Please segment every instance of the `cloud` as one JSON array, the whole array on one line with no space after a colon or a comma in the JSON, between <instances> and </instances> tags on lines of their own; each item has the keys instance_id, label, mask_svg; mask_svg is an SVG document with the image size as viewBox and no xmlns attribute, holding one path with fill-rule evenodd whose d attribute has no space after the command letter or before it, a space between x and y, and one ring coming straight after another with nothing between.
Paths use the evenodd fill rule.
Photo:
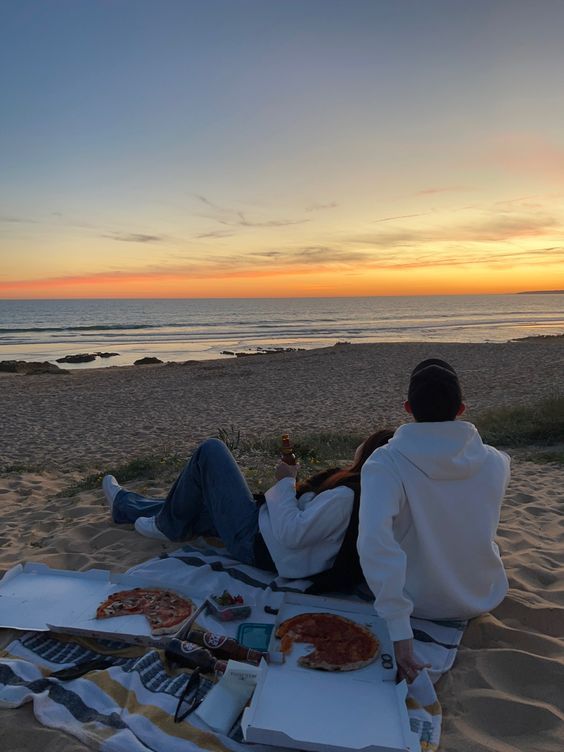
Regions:
<instances>
[{"instance_id":1,"label":"cloud","mask_svg":"<svg viewBox=\"0 0 564 752\"><path fill-rule=\"evenodd\" d=\"M434 212L422 212L424 213L419 213L403 215L395 215L377 219L371 221L374 223L380 223L397 220L410 218L414 218L423 216L427 216Z\"/></svg>"},{"instance_id":2,"label":"cloud","mask_svg":"<svg viewBox=\"0 0 564 752\"><path fill-rule=\"evenodd\" d=\"M310 221L309 219L291 220L284 219L280 220L275 220L253 221L247 219L243 212L236 212L235 218L229 219L215 219L221 224L231 226L252 227L250 228L281 227L302 224Z\"/></svg>"},{"instance_id":3,"label":"cloud","mask_svg":"<svg viewBox=\"0 0 564 752\"><path fill-rule=\"evenodd\" d=\"M102 235L102 237L124 242L141 243L159 243L165 240L164 236L139 233L126 233L115 232Z\"/></svg>"},{"instance_id":4,"label":"cloud","mask_svg":"<svg viewBox=\"0 0 564 752\"><path fill-rule=\"evenodd\" d=\"M156 283L215 279L266 278L284 275L310 275L314 278L327 271L348 275L380 270L413 271L430 268L442 268L463 269L478 265L496 270L511 269L518 265L537 266L564 264L564 246L554 245L529 249L516 246L500 249L486 244L482 247L460 243L440 249L434 247L419 247L408 255L400 254L393 248L372 248L361 251L321 245L289 248L267 249L234 257L230 255L186 259L180 263L156 264L128 271L116 269L81 275L66 275L28 279L0 281L0 292L12 293L16 291L53 291L72 288L102 287L113 284L132 287Z\"/></svg>"},{"instance_id":5,"label":"cloud","mask_svg":"<svg viewBox=\"0 0 564 752\"><path fill-rule=\"evenodd\" d=\"M255 220L248 219L247 214L240 210L221 206L217 204L200 194L194 194L197 199L212 210L211 214L203 215L217 222L222 225L233 227L260 228L270 228L283 227L301 224L312 221L306 218L296 219L277 219Z\"/></svg>"},{"instance_id":6,"label":"cloud","mask_svg":"<svg viewBox=\"0 0 564 752\"><path fill-rule=\"evenodd\" d=\"M233 232L225 230L215 230L211 231L205 232L199 234L195 236L195 239L218 238L231 237L235 234Z\"/></svg>"},{"instance_id":7,"label":"cloud","mask_svg":"<svg viewBox=\"0 0 564 752\"><path fill-rule=\"evenodd\" d=\"M309 246L292 248L268 249L238 256L226 255L205 256L201 258L188 258L176 264L155 264L129 271L117 269L81 275L65 275L27 280L10 280L0 281L0 292L21 289L84 287L91 285L101 286L113 283L126 284L165 281L178 281L184 277L189 280L222 278L227 279L262 277L274 277L284 274L308 274L326 271L354 270L360 262L368 262L370 258L369 254L356 250L350 251L322 246Z\"/></svg>"},{"instance_id":8,"label":"cloud","mask_svg":"<svg viewBox=\"0 0 564 752\"><path fill-rule=\"evenodd\" d=\"M255 252L246 258L250 261L263 258L285 266L300 265L321 267L336 266L355 266L360 262L369 260L369 254L365 251L352 250L332 247L324 246L308 246L283 250L267 250Z\"/></svg>"},{"instance_id":9,"label":"cloud","mask_svg":"<svg viewBox=\"0 0 564 752\"><path fill-rule=\"evenodd\" d=\"M4 223L25 224L39 224L38 220L22 217L6 216L2 216L4 217L0 217L0 222Z\"/></svg>"},{"instance_id":10,"label":"cloud","mask_svg":"<svg viewBox=\"0 0 564 752\"><path fill-rule=\"evenodd\" d=\"M338 207L339 204L335 201L328 203L314 203L306 207L305 210L307 212L313 212L331 209Z\"/></svg>"},{"instance_id":11,"label":"cloud","mask_svg":"<svg viewBox=\"0 0 564 752\"><path fill-rule=\"evenodd\" d=\"M349 242L386 248L417 246L428 243L457 242L475 243L512 241L521 238L544 236L560 230L560 223L550 215L538 212L524 213L499 212L492 215L489 212L485 219L449 225L429 226L361 234L347 238Z\"/></svg>"},{"instance_id":12,"label":"cloud","mask_svg":"<svg viewBox=\"0 0 564 752\"><path fill-rule=\"evenodd\" d=\"M446 187L431 187L418 191L413 195L419 196L430 195L442 193L453 192L467 191L472 189L465 186L448 186Z\"/></svg>"},{"instance_id":13,"label":"cloud","mask_svg":"<svg viewBox=\"0 0 564 752\"><path fill-rule=\"evenodd\" d=\"M200 194L194 194L196 198L207 206L211 208L216 211L225 212L229 212L230 210L222 207L214 203L204 196Z\"/></svg>"}]
</instances>

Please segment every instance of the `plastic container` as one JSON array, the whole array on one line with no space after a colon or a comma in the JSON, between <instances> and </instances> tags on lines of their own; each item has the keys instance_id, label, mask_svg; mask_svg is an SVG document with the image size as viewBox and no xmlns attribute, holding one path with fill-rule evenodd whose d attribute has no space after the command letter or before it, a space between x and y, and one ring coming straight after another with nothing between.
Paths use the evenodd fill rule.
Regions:
<instances>
[{"instance_id":1,"label":"plastic container","mask_svg":"<svg viewBox=\"0 0 564 752\"><path fill-rule=\"evenodd\" d=\"M231 603L233 604L223 605L219 604L216 599L221 596L212 596L207 599L207 613L217 620L222 622L226 621L230 621L248 618L251 614L252 610L250 606L243 604Z\"/></svg>"},{"instance_id":2,"label":"plastic container","mask_svg":"<svg viewBox=\"0 0 564 752\"><path fill-rule=\"evenodd\" d=\"M274 626L272 623L251 623L247 622L239 626L237 634L237 641L245 647L261 651L267 651L270 643L271 634Z\"/></svg>"}]
</instances>

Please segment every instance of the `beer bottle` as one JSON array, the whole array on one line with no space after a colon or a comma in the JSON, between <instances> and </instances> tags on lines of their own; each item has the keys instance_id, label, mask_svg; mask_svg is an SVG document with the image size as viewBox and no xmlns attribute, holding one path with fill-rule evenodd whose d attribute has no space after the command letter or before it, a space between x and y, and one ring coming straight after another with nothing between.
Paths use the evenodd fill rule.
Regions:
<instances>
[{"instance_id":1,"label":"beer bottle","mask_svg":"<svg viewBox=\"0 0 564 752\"><path fill-rule=\"evenodd\" d=\"M289 436L287 433L282 435L281 458L282 461L289 465L296 465L297 463L296 456L293 451L293 448L290 442Z\"/></svg>"}]
</instances>

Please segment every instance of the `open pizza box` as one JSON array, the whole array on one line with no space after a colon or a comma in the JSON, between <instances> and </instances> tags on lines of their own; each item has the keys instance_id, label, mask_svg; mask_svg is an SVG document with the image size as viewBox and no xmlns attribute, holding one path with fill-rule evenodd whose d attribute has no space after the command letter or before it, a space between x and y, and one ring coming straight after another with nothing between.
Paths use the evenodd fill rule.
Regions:
<instances>
[{"instance_id":1,"label":"open pizza box","mask_svg":"<svg viewBox=\"0 0 564 752\"><path fill-rule=\"evenodd\" d=\"M385 623L377 617L371 605L354 601L297 594L286 594L277 618L277 624L304 612L329 612L345 617L369 628L380 641L380 652L376 661L365 667L347 672L315 671L298 665L298 659L310 651L311 647L304 644L294 643L285 663L280 665L262 663L251 705L244 711L242 721L245 741L298 749L333 752L349 752L356 749L365 752L418 752L420 748L419 736L411 732L405 701L407 690L405 682L395 683L396 667L393 661L393 647ZM270 649L279 650L274 630Z\"/></svg>"},{"instance_id":2,"label":"open pizza box","mask_svg":"<svg viewBox=\"0 0 564 752\"><path fill-rule=\"evenodd\" d=\"M28 631L81 630L84 635L89 631L94 638L99 631L109 638L126 638L130 642L134 641L135 636L150 637L151 631L147 619L141 614L126 615L101 622L95 618L97 608L112 592L140 587L162 587L162 582L152 582L145 577L141 578L133 575L115 574L108 571L95 569L78 572L54 569L40 563L17 564L6 572L0 581L0 627Z\"/></svg>"}]
</instances>

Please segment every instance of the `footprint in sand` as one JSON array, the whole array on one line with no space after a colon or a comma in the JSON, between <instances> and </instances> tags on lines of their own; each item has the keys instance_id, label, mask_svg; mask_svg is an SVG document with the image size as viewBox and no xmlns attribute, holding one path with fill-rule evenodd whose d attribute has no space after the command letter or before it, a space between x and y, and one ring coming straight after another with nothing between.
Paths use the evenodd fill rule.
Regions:
<instances>
[{"instance_id":1,"label":"footprint in sand","mask_svg":"<svg viewBox=\"0 0 564 752\"><path fill-rule=\"evenodd\" d=\"M464 692L464 705L476 728L490 735L494 740L502 738L507 745L514 743L516 750L527 750L542 749L541 745L535 746L539 741L538 737L541 733L546 738L551 732L560 730L562 721L556 708L550 707L546 702L538 703L522 699L513 692L499 692L495 690L474 689ZM526 746L528 738L533 746ZM497 749L494 745L491 749Z\"/></svg>"},{"instance_id":2,"label":"footprint in sand","mask_svg":"<svg viewBox=\"0 0 564 752\"><path fill-rule=\"evenodd\" d=\"M495 616L512 625L516 622L526 628L551 636L561 638L564 633L564 607L550 605L544 606L535 606L531 604L529 595L525 596L527 603L521 603L518 594L510 594L495 610Z\"/></svg>"},{"instance_id":3,"label":"footprint in sand","mask_svg":"<svg viewBox=\"0 0 564 752\"><path fill-rule=\"evenodd\" d=\"M478 659L478 666L481 674L488 682L491 687L501 690L509 694L516 694L525 699L542 702L548 702L557 706L564 704L564 689L561 679L561 667L558 660L539 656L521 649L519 637L517 637L515 649L491 649L481 652Z\"/></svg>"}]
</instances>

